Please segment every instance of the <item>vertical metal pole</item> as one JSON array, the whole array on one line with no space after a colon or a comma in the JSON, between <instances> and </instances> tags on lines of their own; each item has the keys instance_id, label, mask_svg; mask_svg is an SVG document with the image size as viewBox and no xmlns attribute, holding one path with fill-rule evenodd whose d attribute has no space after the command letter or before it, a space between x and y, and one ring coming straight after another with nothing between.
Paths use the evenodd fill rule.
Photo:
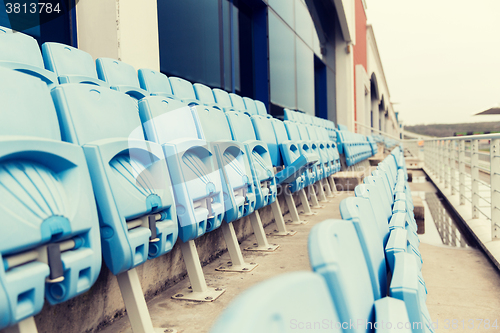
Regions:
<instances>
[{"instance_id":1,"label":"vertical metal pole","mask_svg":"<svg viewBox=\"0 0 500 333\"><path fill-rule=\"evenodd\" d=\"M261 221L260 216L257 210L256 210L250 215L250 219L252 227L254 231L255 236L257 240L258 247L267 248L271 247L270 246L267 240L265 232Z\"/></svg>"},{"instance_id":2,"label":"vertical metal pole","mask_svg":"<svg viewBox=\"0 0 500 333\"><path fill-rule=\"evenodd\" d=\"M492 234L492 240L500 240L500 156L499 152L500 146L500 139L492 139L490 145L490 170L491 198L491 212Z\"/></svg>"},{"instance_id":3,"label":"vertical metal pole","mask_svg":"<svg viewBox=\"0 0 500 333\"><path fill-rule=\"evenodd\" d=\"M323 208L324 207L320 205L315 191L315 184L308 186L309 193L311 196L311 201L312 205L311 207L316 209L321 208Z\"/></svg>"},{"instance_id":4,"label":"vertical metal pole","mask_svg":"<svg viewBox=\"0 0 500 333\"><path fill-rule=\"evenodd\" d=\"M475 139L471 141L471 170L472 184L471 189L472 187L471 195L472 211L472 215L473 219L478 219L479 217L479 175L479 140Z\"/></svg>"},{"instance_id":5,"label":"vertical metal pole","mask_svg":"<svg viewBox=\"0 0 500 333\"><path fill-rule=\"evenodd\" d=\"M244 266L245 262L235 233L233 223L227 223L223 220L221 227L231 260L233 266Z\"/></svg>"},{"instance_id":6,"label":"vertical metal pole","mask_svg":"<svg viewBox=\"0 0 500 333\"><path fill-rule=\"evenodd\" d=\"M458 149L459 149L458 153L459 175L459 189L460 201L460 205L465 205L465 140L460 140Z\"/></svg>"},{"instance_id":7,"label":"vertical metal pole","mask_svg":"<svg viewBox=\"0 0 500 333\"><path fill-rule=\"evenodd\" d=\"M456 188L456 180L455 182L456 176L456 141L454 140L450 140L449 150L450 162L450 183L451 193L452 197L454 195L456 191L455 186Z\"/></svg>"},{"instance_id":8,"label":"vertical metal pole","mask_svg":"<svg viewBox=\"0 0 500 333\"><path fill-rule=\"evenodd\" d=\"M444 187L448 189L449 183L450 171L449 167L450 161L450 150L449 152L450 141L448 140L444 140L443 143L443 153L444 161L443 165L444 171Z\"/></svg>"},{"instance_id":9,"label":"vertical metal pole","mask_svg":"<svg viewBox=\"0 0 500 333\"><path fill-rule=\"evenodd\" d=\"M273 235L280 236L290 236L295 234L297 232L289 232L286 227L282 212L279 203L278 198L276 198L276 199L271 205L272 210L276 226L277 226L277 232L273 233Z\"/></svg>"},{"instance_id":10,"label":"vertical metal pole","mask_svg":"<svg viewBox=\"0 0 500 333\"><path fill-rule=\"evenodd\" d=\"M307 200L307 195L304 188L300 190L299 191L299 195L305 215L312 215L314 214L311 209L309 203L308 198Z\"/></svg>"},{"instance_id":11,"label":"vertical metal pole","mask_svg":"<svg viewBox=\"0 0 500 333\"><path fill-rule=\"evenodd\" d=\"M21 321L16 324L5 329L3 332L8 333L38 333L35 321L33 316L31 316Z\"/></svg>"}]
</instances>

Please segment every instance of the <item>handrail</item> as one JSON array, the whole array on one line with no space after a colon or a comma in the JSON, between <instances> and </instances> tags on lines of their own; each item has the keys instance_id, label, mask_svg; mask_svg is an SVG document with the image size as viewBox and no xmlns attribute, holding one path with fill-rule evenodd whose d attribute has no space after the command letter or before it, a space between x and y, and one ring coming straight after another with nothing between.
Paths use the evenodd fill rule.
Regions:
<instances>
[{"instance_id":1,"label":"handrail","mask_svg":"<svg viewBox=\"0 0 500 333\"><path fill-rule=\"evenodd\" d=\"M365 128L369 129L378 133L396 140L401 141L401 139L397 137L393 136L392 135L374 128L370 126L368 126L359 122L355 121L355 124L359 125Z\"/></svg>"}]
</instances>

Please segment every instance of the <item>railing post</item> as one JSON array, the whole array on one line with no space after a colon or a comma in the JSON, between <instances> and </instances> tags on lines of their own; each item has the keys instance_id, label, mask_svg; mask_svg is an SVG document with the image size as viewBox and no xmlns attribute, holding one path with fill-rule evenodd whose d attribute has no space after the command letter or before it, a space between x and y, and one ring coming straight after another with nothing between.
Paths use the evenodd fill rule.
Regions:
<instances>
[{"instance_id":1,"label":"railing post","mask_svg":"<svg viewBox=\"0 0 500 333\"><path fill-rule=\"evenodd\" d=\"M444 171L444 185L445 189L448 188L449 184L450 171L449 167L450 161L450 148L449 150L450 145L450 141L448 140L444 140L443 143L443 151L444 161L443 165Z\"/></svg>"},{"instance_id":2,"label":"railing post","mask_svg":"<svg viewBox=\"0 0 500 333\"><path fill-rule=\"evenodd\" d=\"M490 168L491 200L491 214L492 236L492 240L500 240L500 156L499 152L500 146L500 139L492 139L490 143Z\"/></svg>"},{"instance_id":3,"label":"railing post","mask_svg":"<svg viewBox=\"0 0 500 333\"><path fill-rule=\"evenodd\" d=\"M454 195L456 191L455 189L456 181L455 182L456 176L456 141L454 140L450 140L449 150L450 162L450 183L451 193L452 197Z\"/></svg>"},{"instance_id":4,"label":"railing post","mask_svg":"<svg viewBox=\"0 0 500 333\"><path fill-rule=\"evenodd\" d=\"M438 142L438 146L439 156L438 160L440 164L439 167L439 178L440 182L444 182L445 178L444 172L445 170L444 148L444 142L443 140L439 140Z\"/></svg>"},{"instance_id":5,"label":"railing post","mask_svg":"<svg viewBox=\"0 0 500 333\"><path fill-rule=\"evenodd\" d=\"M471 142L471 173L472 181L471 192L472 214L473 219L479 219L479 140L473 139Z\"/></svg>"},{"instance_id":6,"label":"railing post","mask_svg":"<svg viewBox=\"0 0 500 333\"><path fill-rule=\"evenodd\" d=\"M465 205L465 140L459 140L459 145L458 149L459 149L458 155L459 173L459 189L460 201L460 205Z\"/></svg>"}]
</instances>

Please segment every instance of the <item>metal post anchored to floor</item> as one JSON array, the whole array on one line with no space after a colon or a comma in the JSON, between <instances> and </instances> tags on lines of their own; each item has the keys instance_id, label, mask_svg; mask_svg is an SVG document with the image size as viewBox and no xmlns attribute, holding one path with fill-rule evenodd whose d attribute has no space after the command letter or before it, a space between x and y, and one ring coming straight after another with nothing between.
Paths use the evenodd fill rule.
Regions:
<instances>
[{"instance_id":1,"label":"metal post anchored to floor","mask_svg":"<svg viewBox=\"0 0 500 333\"><path fill-rule=\"evenodd\" d=\"M473 219L479 219L479 140L471 140L471 180L472 178L471 187L471 195L472 213Z\"/></svg>"},{"instance_id":2,"label":"metal post anchored to floor","mask_svg":"<svg viewBox=\"0 0 500 333\"><path fill-rule=\"evenodd\" d=\"M460 140L459 143L458 163L459 165L459 189L460 201L460 205L465 205L465 199L466 201L465 194L465 140Z\"/></svg>"},{"instance_id":3,"label":"metal post anchored to floor","mask_svg":"<svg viewBox=\"0 0 500 333\"><path fill-rule=\"evenodd\" d=\"M308 186L309 194L310 192L311 198L312 208L318 209L319 208L323 208L325 207L320 205L315 191L314 184Z\"/></svg>"},{"instance_id":4,"label":"metal post anchored to floor","mask_svg":"<svg viewBox=\"0 0 500 333\"><path fill-rule=\"evenodd\" d=\"M292 225L297 225L309 223L305 220L301 220L298 213L292 194L293 193L285 192L285 197L286 203L289 209L290 217L291 215L291 219L287 222Z\"/></svg>"},{"instance_id":5,"label":"metal post anchored to floor","mask_svg":"<svg viewBox=\"0 0 500 333\"><path fill-rule=\"evenodd\" d=\"M36 325L34 318L33 316L27 318L12 326L5 329L4 332L7 333L38 333Z\"/></svg>"},{"instance_id":6,"label":"metal post anchored to floor","mask_svg":"<svg viewBox=\"0 0 500 333\"><path fill-rule=\"evenodd\" d=\"M317 184L318 184L318 198L320 202L329 202L326 198L326 197L324 189L324 184L323 180L325 179L320 179Z\"/></svg>"},{"instance_id":7,"label":"metal post anchored to floor","mask_svg":"<svg viewBox=\"0 0 500 333\"><path fill-rule=\"evenodd\" d=\"M117 275L117 279L122 296L127 312L128 317L133 331L135 333L142 333L165 332L166 328L154 328L151 319L146 303L136 268L134 268L123 273Z\"/></svg>"},{"instance_id":8,"label":"metal post anchored to floor","mask_svg":"<svg viewBox=\"0 0 500 333\"><path fill-rule=\"evenodd\" d=\"M303 213L305 215L314 215L315 213L311 210L305 189L304 188L300 190L299 191L299 197L301 201L302 206L304 210Z\"/></svg>"},{"instance_id":9,"label":"metal post anchored to floor","mask_svg":"<svg viewBox=\"0 0 500 333\"><path fill-rule=\"evenodd\" d=\"M332 192L332 196L334 196L338 194L338 193L335 182L333 175L330 175L328 178L327 176L329 184Z\"/></svg>"},{"instance_id":10,"label":"metal post anchored to floor","mask_svg":"<svg viewBox=\"0 0 500 333\"><path fill-rule=\"evenodd\" d=\"M330 177L328 177L324 179L324 185L326 197L334 197L334 196L331 190L330 183L329 185L328 178Z\"/></svg>"},{"instance_id":11,"label":"metal post anchored to floor","mask_svg":"<svg viewBox=\"0 0 500 333\"><path fill-rule=\"evenodd\" d=\"M244 272L248 272L253 270L258 264L254 263L246 263L244 260L234 228L233 223L228 223L222 222L221 228L223 232L223 234L228 250L231 261L224 265L224 264L215 269L219 271Z\"/></svg>"},{"instance_id":12,"label":"metal post anchored to floor","mask_svg":"<svg viewBox=\"0 0 500 333\"><path fill-rule=\"evenodd\" d=\"M220 288L208 288L205 279L195 244L193 240L183 243L181 241L181 250L191 284L191 289L185 289L171 297L177 299L210 302L218 298L225 290Z\"/></svg>"},{"instance_id":13,"label":"metal post anchored to floor","mask_svg":"<svg viewBox=\"0 0 500 333\"><path fill-rule=\"evenodd\" d=\"M252 227L257 241L254 245L247 248L245 250L254 251L273 252L280 246L275 244L269 244L267 240L260 216L257 210L249 216Z\"/></svg>"},{"instance_id":14,"label":"metal post anchored to floor","mask_svg":"<svg viewBox=\"0 0 500 333\"><path fill-rule=\"evenodd\" d=\"M297 232L292 230L290 231L287 230L281 209L279 203L278 198L276 198L276 199L271 205L272 210L277 229L272 235L275 236L291 236L296 234Z\"/></svg>"}]
</instances>

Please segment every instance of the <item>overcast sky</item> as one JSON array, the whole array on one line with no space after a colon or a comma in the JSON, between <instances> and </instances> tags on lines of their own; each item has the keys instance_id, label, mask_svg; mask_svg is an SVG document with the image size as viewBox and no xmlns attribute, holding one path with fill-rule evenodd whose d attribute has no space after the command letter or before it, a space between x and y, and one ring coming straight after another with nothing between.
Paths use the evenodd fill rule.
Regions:
<instances>
[{"instance_id":1,"label":"overcast sky","mask_svg":"<svg viewBox=\"0 0 500 333\"><path fill-rule=\"evenodd\" d=\"M480 121L500 121L500 116L471 116L476 113L500 104L500 0L366 0L368 21L373 27L389 88L392 102L399 103L394 106L396 111L400 111L400 118L407 124L436 123L450 123Z\"/></svg>"}]
</instances>

